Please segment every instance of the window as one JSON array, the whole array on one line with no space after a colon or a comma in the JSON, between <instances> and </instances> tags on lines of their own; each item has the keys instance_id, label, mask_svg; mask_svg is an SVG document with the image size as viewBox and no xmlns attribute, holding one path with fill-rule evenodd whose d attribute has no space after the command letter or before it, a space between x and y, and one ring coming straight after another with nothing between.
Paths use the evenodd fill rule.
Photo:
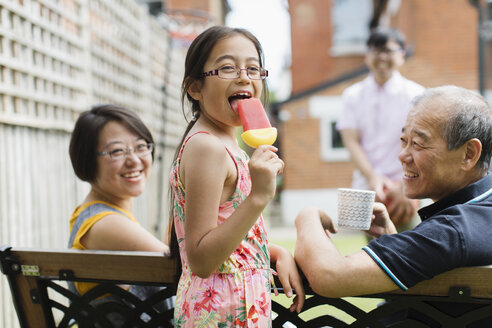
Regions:
<instances>
[{"instance_id":1,"label":"window","mask_svg":"<svg viewBox=\"0 0 492 328\"><path fill-rule=\"evenodd\" d=\"M341 113L342 108L341 97L339 96L318 96L310 98L309 105L310 115L320 119L320 151L322 160L327 161L348 161L350 157L348 151L343 145L341 137L339 133L336 129L336 123Z\"/></svg>"},{"instance_id":2,"label":"window","mask_svg":"<svg viewBox=\"0 0 492 328\"><path fill-rule=\"evenodd\" d=\"M336 56L360 54L364 54L366 50L366 42L369 35L369 24L372 14L372 0L334 0L332 3L332 9L331 13L333 25L332 47L330 50L331 56Z\"/></svg>"}]
</instances>

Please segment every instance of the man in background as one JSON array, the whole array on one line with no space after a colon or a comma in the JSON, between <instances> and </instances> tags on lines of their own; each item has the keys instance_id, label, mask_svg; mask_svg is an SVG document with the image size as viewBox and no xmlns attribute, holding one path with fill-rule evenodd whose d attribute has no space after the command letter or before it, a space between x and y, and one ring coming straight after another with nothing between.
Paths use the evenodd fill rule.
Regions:
<instances>
[{"instance_id":1,"label":"man in background","mask_svg":"<svg viewBox=\"0 0 492 328\"><path fill-rule=\"evenodd\" d=\"M340 132L344 145L348 150L355 168L351 188L376 190L376 200L385 204L388 209L390 216L398 230L405 230L416 225L418 219L416 212L418 205L418 201L410 200L404 196L401 183L402 171L398 158L399 146L399 136L410 106L411 100L425 90L422 86L403 77L398 70L405 63L405 39L402 33L395 29L382 28L373 30L367 42L368 48L365 61L371 73L363 80L349 87L342 94L343 111L336 127Z\"/></svg>"}]
</instances>

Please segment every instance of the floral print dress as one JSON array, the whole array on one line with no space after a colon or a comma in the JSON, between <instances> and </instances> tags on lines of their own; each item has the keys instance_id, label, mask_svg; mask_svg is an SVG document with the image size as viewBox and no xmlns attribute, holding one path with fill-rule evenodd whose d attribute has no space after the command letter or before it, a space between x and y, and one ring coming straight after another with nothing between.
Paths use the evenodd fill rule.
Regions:
<instances>
[{"instance_id":1,"label":"floral print dress","mask_svg":"<svg viewBox=\"0 0 492 328\"><path fill-rule=\"evenodd\" d=\"M271 327L271 312L270 257L268 247L267 238L262 216L260 216L236 249L222 265L211 275L207 278L203 279L192 273L189 264L186 254L186 237L184 233L184 221L185 191L179 176L179 168L182 152L188 140L199 133L209 133L204 131L199 131L187 138L183 144L171 170L170 180L175 199L174 204L174 221L183 270L178 285L174 318L176 327L208 327L212 328L235 327L256 327L260 328ZM251 181L247 164L248 158L245 152L243 158L234 155L225 147L237 167L238 177L235 192L229 200L219 206L218 224L223 223L228 218L247 196L251 189Z\"/></svg>"}]
</instances>

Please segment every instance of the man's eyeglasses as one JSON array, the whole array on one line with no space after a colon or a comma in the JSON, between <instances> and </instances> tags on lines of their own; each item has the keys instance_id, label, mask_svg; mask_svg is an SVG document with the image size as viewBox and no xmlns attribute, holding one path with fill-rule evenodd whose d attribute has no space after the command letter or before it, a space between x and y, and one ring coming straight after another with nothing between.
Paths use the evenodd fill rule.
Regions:
<instances>
[{"instance_id":1,"label":"man's eyeglasses","mask_svg":"<svg viewBox=\"0 0 492 328\"><path fill-rule=\"evenodd\" d=\"M223 79L236 79L240 77L241 71L245 70L248 77L252 80L261 80L265 79L268 75L268 71L266 69L259 67L240 68L236 68L232 66L223 66L221 68L202 73L202 77L213 76L217 76Z\"/></svg>"},{"instance_id":2,"label":"man's eyeglasses","mask_svg":"<svg viewBox=\"0 0 492 328\"><path fill-rule=\"evenodd\" d=\"M122 160L127 158L132 152L140 158L144 157L152 152L154 144L150 143L141 143L132 148L117 148L107 151L97 153L98 156L102 156L109 155L112 160Z\"/></svg>"},{"instance_id":3,"label":"man's eyeglasses","mask_svg":"<svg viewBox=\"0 0 492 328\"><path fill-rule=\"evenodd\" d=\"M404 51L403 50L402 48L395 48L377 47L373 47L369 48L370 51L371 52L377 55L380 54L392 55L393 54L400 51Z\"/></svg>"}]
</instances>

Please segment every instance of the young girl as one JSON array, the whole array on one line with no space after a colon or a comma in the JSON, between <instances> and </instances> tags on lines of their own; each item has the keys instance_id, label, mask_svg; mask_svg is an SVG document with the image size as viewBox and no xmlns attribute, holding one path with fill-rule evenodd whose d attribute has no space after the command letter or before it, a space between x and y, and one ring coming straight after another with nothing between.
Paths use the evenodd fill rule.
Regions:
<instances>
[{"instance_id":1,"label":"young girl","mask_svg":"<svg viewBox=\"0 0 492 328\"><path fill-rule=\"evenodd\" d=\"M288 297L292 297L292 287L297 292L290 310L300 312L304 302L304 292L299 274L292 256L286 249L268 243L261 213L274 196L277 175L282 171L284 164L277 156L275 147L267 145L259 146L249 159L245 152L239 148L236 138L236 129L241 124L237 110L237 101L243 98L260 97L267 73L263 66L261 46L256 38L247 30L216 26L201 33L192 43L187 53L182 91L183 106L185 96L191 102L193 118L186 131L181 145L176 154L171 172L172 204L173 208L172 253L176 253L178 245L181 259L182 271L178 286L175 313L175 327L271 327L271 277L270 261L275 262L279 279Z\"/></svg>"}]
</instances>

